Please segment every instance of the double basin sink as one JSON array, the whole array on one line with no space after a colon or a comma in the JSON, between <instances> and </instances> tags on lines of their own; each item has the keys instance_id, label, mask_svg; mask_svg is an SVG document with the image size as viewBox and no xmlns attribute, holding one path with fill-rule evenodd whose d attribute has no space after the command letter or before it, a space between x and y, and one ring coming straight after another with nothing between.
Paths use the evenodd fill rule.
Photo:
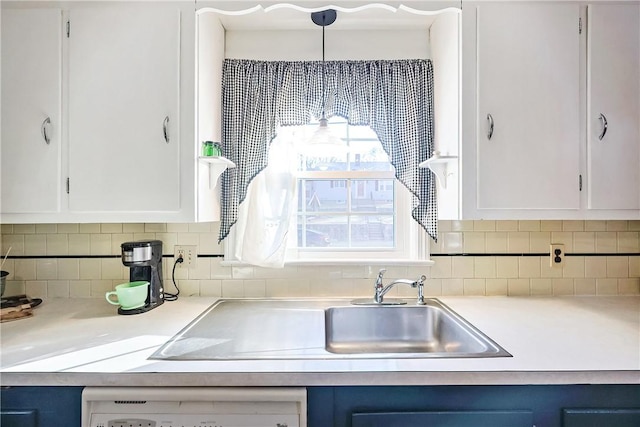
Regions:
<instances>
[{"instance_id":1,"label":"double basin sink","mask_svg":"<svg viewBox=\"0 0 640 427\"><path fill-rule=\"evenodd\" d=\"M408 299L406 305L351 305L349 300L282 300L222 299L215 303L157 351L151 358L166 360L240 360L263 359L325 359L348 358L442 358L509 357L509 353L448 307L436 299L426 299L426 305L417 305Z\"/></svg>"}]
</instances>

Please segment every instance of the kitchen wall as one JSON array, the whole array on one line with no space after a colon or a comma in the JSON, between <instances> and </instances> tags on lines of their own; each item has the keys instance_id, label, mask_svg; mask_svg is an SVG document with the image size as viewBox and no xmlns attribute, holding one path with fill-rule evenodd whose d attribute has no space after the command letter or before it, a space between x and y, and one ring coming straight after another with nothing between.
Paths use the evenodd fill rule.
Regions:
<instances>
[{"instance_id":1,"label":"kitchen wall","mask_svg":"<svg viewBox=\"0 0 640 427\"><path fill-rule=\"evenodd\" d=\"M197 245L199 255L195 269L177 268L175 276L183 296L262 297L278 297L369 296L379 267L388 268L385 278L414 278L424 273L428 278L425 291L428 296L458 295L640 295L640 221L440 221L440 240L430 246L435 266L396 266L380 264L337 266L289 266L282 269L269 269L247 266L221 266L222 247L217 245L218 223L177 224L2 224L2 257L11 246L10 255L2 269L10 272L5 295L25 293L33 297L56 298L100 298L117 284L127 281L128 271L119 258L121 242L143 239L161 239L164 243L164 275L169 292L174 245ZM563 243L567 254L563 268L550 268L549 243ZM402 286L391 294L413 296L416 290Z\"/></svg>"}]
</instances>

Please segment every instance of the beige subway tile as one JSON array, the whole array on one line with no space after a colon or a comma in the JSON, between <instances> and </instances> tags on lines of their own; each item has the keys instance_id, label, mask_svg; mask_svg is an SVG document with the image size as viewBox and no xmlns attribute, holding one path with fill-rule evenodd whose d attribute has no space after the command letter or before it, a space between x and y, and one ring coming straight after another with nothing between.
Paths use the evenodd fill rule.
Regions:
<instances>
[{"instance_id":1,"label":"beige subway tile","mask_svg":"<svg viewBox=\"0 0 640 427\"><path fill-rule=\"evenodd\" d=\"M111 235L107 234L90 234L90 251L91 255L109 255L112 249L111 240Z\"/></svg>"},{"instance_id":2,"label":"beige subway tile","mask_svg":"<svg viewBox=\"0 0 640 427\"><path fill-rule=\"evenodd\" d=\"M101 265L101 279L109 279L113 280L118 279L124 279L124 269L127 267L124 267L120 258L104 258L100 259ZM128 267L127 272L128 274Z\"/></svg>"},{"instance_id":3,"label":"beige subway tile","mask_svg":"<svg viewBox=\"0 0 640 427\"><path fill-rule=\"evenodd\" d=\"M13 234L13 224L0 224L0 234L4 235L7 234Z\"/></svg>"},{"instance_id":4,"label":"beige subway tile","mask_svg":"<svg viewBox=\"0 0 640 427\"><path fill-rule=\"evenodd\" d=\"M530 279L508 279L508 296L530 296Z\"/></svg>"},{"instance_id":5,"label":"beige subway tile","mask_svg":"<svg viewBox=\"0 0 640 427\"><path fill-rule=\"evenodd\" d=\"M628 223L628 227L629 231L640 231L640 220L629 220Z\"/></svg>"},{"instance_id":6,"label":"beige subway tile","mask_svg":"<svg viewBox=\"0 0 640 427\"><path fill-rule=\"evenodd\" d=\"M48 298L69 298L70 295L69 282L68 280L49 280L47 283L47 294Z\"/></svg>"},{"instance_id":7,"label":"beige subway tile","mask_svg":"<svg viewBox=\"0 0 640 427\"><path fill-rule=\"evenodd\" d=\"M585 277L585 257L581 256L570 256L564 258L564 266L562 269L563 273L563 277L568 278L581 278Z\"/></svg>"},{"instance_id":8,"label":"beige subway tile","mask_svg":"<svg viewBox=\"0 0 640 427\"><path fill-rule=\"evenodd\" d=\"M14 259L14 267L12 279L17 280L21 280L28 281L37 279L36 270L36 259ZM6 264L2 269L7 269Z\"/></svg>"},{"instance_id":9,"label":"beige subway tile","mask_svg":"<svg viewBox=\"0 0 640 427\"><path fill-rule=\"evenodd\" d=\"M596 295L617 295L618 291L618 279L612 278L597 278L596 281Z\"/></svg>"},{"instance_id":10,"label":"beige subway tile","mask_svg":"<svg viewBox=\"0 0 640 427\"><path fill-rule=\"evenodd\" d=\"M200 236L199 233L177 233L177 241L179 245L198 245Z\"/></svg>"},{"instance_id":11,"label":"beige subway tile","mask_svg":"<svg viewBox=\"0 0 640 427\"><path fill-rule=\"evenodd\" d=\"M48 224L36 224L35 233L38 234L54 234L58 232L57 229L57 225L55 224L50 224L46 223Z\"/></svg>"},{"instance_id":12,"label":"beige subway tile","mask_svg":"<svg viewBox=\"0 0 640 427\"><path fill-rule=\"evenodd\" d=\"M519 221L518 222L518 231L525 232L537 232L541 230L540 220L521 220Z\"/></svg>"},{"instance_id":13,"label":"beige subway tile","mask_svg":"<svg viewBox=\"0 0 640 427\"><path fill-rule=\"evenodd\" d=\"M201 222L199 223L189 223L188 226L189 232L202 233L207 233L211 232L211 223L207 222Z\"/></svg>"},{"instance_id":14,"label":"beige subway tile","mask_svg":"<svg viewBox=\"0 0 640 427\"><path fill-rule=\"evenodd\" d=\"M211 262L211 279L216 279L220 280L225 279L233 279L232 271L232 267L228 266L221 266L219 261L217 260Z\"/></svg>"},{"instance_id":15,"label":"beige subway tile","mask_svg":"<svg viewBox=\"0 0 640 427\"><path fill-rule=\"evenodd\" d=\"M161 233L166 232L166 224L164 223L145 223L144 226L144 232L147 233Z\"/></svg>"},{"instance_id":16,"label":"beige subway tile","mask_svg":"<svg viewBox=\"0 0 640 427\"><path fill-rule=\"evenodd\" d=\"M590 278L607 278L607 262L606 257L596 256L598 257L585 257L585 277Z\"/></svg>"},{"instance_id":17,"label":"beige subway tile","mask_svg":"<svg viewBox=\"0 0 640 427\"><path fill-rule=\"evenodd\" d=\"M11 259L7 259L3 261L4 263L2 267L2 269L10 273L8 275L6 280L12 280L15 274L16 270L15 263L13 262L18 260ZM33 260L34 262L37 260Z\"/></svg>"},{"instance_id":18,"label":"beige subway tile","mask_svg":"<svg viewBox=\"0 0 640 427\"><path fill-rule=\"evenodd\" d=\"M97 280L90 280L90 293L91 297L104 298L106 293L114 290L114 285L112 280L95 279Z\"/></svg>"},{"instance_id":19,"label":"beige subway tile","mask_svg":"<svg viewBox=\"0 0 640 427\"><path fill-rule=\"evenodd\" d=\"M430 279L425 282L424 291L425 297L442 296L442 279Z\"/></svg>"},{"instance_id":20,"label":"beige subway tile","mask_svg":"<svg viewBox=\"0 0 640 427\"><path fill-rule=\"evenodd\" d=\"M576 295L596 295L596 279L592 278L579 278L574 280L574 287Z\"/></svg>"},{"instance_id":21,"label":"beige subway tile","mask_svg":"<svg viewBox=\"0 0 640 427\"><path fill-rule=\"evenodd\" d=\"M68 248L69 248L68 241L68 234L46 234L46 255L69 255Z\"/></svg>"},{"instance_id":22,"label":"beige subway tile","mask_svg":"<svg viewBox=\"0 0 640 427\"><path fill-rule=\"evenodd\" d=\"M200 280L200 295L203 297L221 297L222 295L221 280Z\"/></svg>"},{"instance_id":23,"label":"beige subway tile","mask_svg":"<svg viewBox=\"0 0 640 427\"><path fill-rule=\"evenodd\" d=\"M357 265L349 265L341 267L341 273L343 278L362 278L367 277L366 267ZM393 277L393 273L388 268L385 276L389 277Z\"/></svg>"},{"instance_id":24,"label":"beige subway tile","mask_svg":"<svg viewBox=\"0 0 640 427\"><path fill-rule=\"evenodd\" d=\"M639 232L633 232L617 232L617 252L640 252L640 247Z\"/></svg>"},{"instance_id":25,"label":"beige subway tile","mask_svg":"<svg viewBox=\"0 0 640 427\"><path fill-rule=\"evenodd\" d=\"M188 232L189 230L189 224L187 223L167 223L166 226L166 232L171 233Z\"/></svg>"},{"instance_id":26,"label":"beige subway tile","mask_svg":"<svg viewBox=\"0 0 640 427\"><path fill-rule=\"evenodd\" d=\"M562 231L562 226L563 228L562 221L560 220L543 220L540 224L540 230L543 231L547 231L551 232L554 231Z\"/></svg>"},{"instance_id":27,"label":"beige subway tile","mask_svg":"<svg viewBox=\"0 0 640 427\"><path fill-rule=\"evenodd\" d=\"M174 275L176 280L189 280L189 269L184 263L180 263L176 265L176 269L173 271L173 260L170 266L167 262L166 270L167 278L171 278L172 273Z\"/></svg>"},{"instance_id":28,"label":"beige subway tile","mask_svg":"<svg viewBox=\"0 0 640 427\"><path fill-rule=\"evenodd\" d=\"M32 235L24 235L24 249L25 255L46 255L46 235L42 234L34 234ZM13 255L13 249L12 252Z\"/></svg>"},{"instance_id":29,"label":"beige subway tile","mask_svg":"<svg viewBox=\"0 0 640 427\"><path fill-rule=\"evenodd\" d=\"M2 256L4 257L7 253L11 247L11 255L25 255L25 246L24 235L20 234L15 234L11 235L2 235Z\"/></svg>"},{"instance_id":30,"label":"beige subway tile","mask_svg":"<svg viewBox=\"0 0 640 427\"><path fill-rule=\"evenodd\" d=\"M487 256L485 257L474 257L474 278L496 278L496 258L491 256Z\"/></svg>"},{"instance_id":31,"label":"beige subway tile","mask_svg":"<svg viewBox=\"0 0 640 427\"><path fill-rule=\"evenodd\" d=\"M104 224L100 224L100 232L103 234L119 234L123 232L123 224L119 223L102 223Z\"/></svg>"},{"instance_id":32,"label":"beige subway tile","mask_svg":"<svg viewBox=\"0 0 640 427\"><path fill-rule=\"evenodd\" d=\"M311 291L310 288L310 284L309 280L287 279L266 279L266 296L274 298L289 297L303 297L309 295ZM337 280L333 282L336 286L343 285L349 281ZM315 287L325 288L326 282L322 282L320 283L314 283ZM223 297L224 295L224 285L225 281L223 281Z\"/></svg>"},{"instance_id":33,"label":"beige subway tile","mask_svg":"<svg viewBox=\"0 0 640 427\"><path fill-rule=\"evenodd\" d=\"M79 226L78 232L80 233L89 234L93 234L100 233L101 229L100 224L92 223L80 223Z\"/></svg>"},{"instance_id":34,"label":"beige subway tile","mask_svg":"<svg viewBox=\"0 0 640 427\"><path fill-rule=\"evenodd\" d=\"M188 279L196 279L200 280L205 279L211 279L211 260L206 258L198 258L196 264L195 268L188 269Z\"/></svg>"},{"instance_id":35,"label":"beige subway tile","mask_svg":"<svg viewBox=\"0 0 640 427\"><path fill-rule=\"evenodd\" d=\"M640 256L631 256L633 257L629 257L629 277L640 277Z\"/></svg>"},{"instance_id":36,"label":"beige subway tile","mask_svg":"<svg viewBox=\"0 0 640 427\"><path fill-rule=\"evenodd\" d=\"M442 279L442 296L460 296L464 295L464 279L458 278L453 279Z\"/></svg>"},{"instance_id":37,"label":"beige subway tile","mask_svg":"<svg viewBox=\"0 0 640 427\"><path fill-rule=\"evenodd\" d=\"M466 253L485 253L485 232L464 232L463 235L463 251Z\"/></svg>"},{"instance_id":38,"label":"beige subway tile","mask_svg":"<svg viewBox=\"0 0 640 427\"><path fill-rule=\"evenodd\" d=\"M461 221L457 220L453 220L455 221L451 221L451 230L454 231L473 231L474 227L474 221L470 220L463 220Z\"/></svg>"},{"instance_id":39,"label":"beige subway tile","mask_svg":"<svg viewBox=\"0 0 640 427\"><path fill-rule=\"evenodd\" d=\"M549 252L550 248L551 238L551 233L547 231L543 232L530 232L530 253L545 253Z\"/></svg>"},{"instance_id":40,"label":"beige subway tile","mask_svg":"<svg viewBox=\"0 0 640 427\"><path fill-rule=\"evenodd\" d=\"M437 240L429 239L429 253L432 254L437 254L444 253L443 244L444 240L442 232L439 232L439 236Z\"/></svg>"},{"instance_id":41,"label":"beige subway tile","mask_svg":"<svg viewBox=\"0 0 640 427\"><path fill-rule=\"evenodd\" d=\"M135 233L134 231L133 236L133 240L137 241L138 240L151 240L155 239L155 233L149 233L145 232Z\"/></svg>"},{"instance_id":42,"label":"beige subway tile","mask_svg":"<svg viewBox=\"0 0 640 427\"><path fill-rule=\"evenodd\" d=\"M496 278L518 278L518 257L496 257Z\"/></svg>"},{"instance_id":43,"label":"beige subway tile","mask_svg":"<svg viewBox=\"0 0 640 427\"><path fill-rule=\"evenodd\" d=\"M91 297L91 282L88 280L69 280L69 293L70 298L87 298Z\"/></svg>"},{"instance_id":44,"label":"beige subway tile","mask_svg":"<svg viewBox=\"0 0 640 427\"><path fill-rule=\"evenodd\" d=\"M640 295L640 278L624 278L622 279L618 279L618 295Z\"/></svg>"},{"instance_id":45,"label":"beige subway tile","mask_svg":"<svg viewBox=\"0 0 640 427\"><path fill-rule=\"evenodd\" d=\"M518 231L518 221L512 220L497 220L496 223L496 231Z\"/></svg>"},{"instance_id":46,"label":"beige subway tile","mask_svg":"<svg viewBox=\"0 0 640 427\"><path fill-rule=\"evenodd\" d=\"M551 244L563 244L565 247L565 253L569 253L574 252L573 247L573 232L551 232Z\"/></svg>"},{"instance_id":47,"label":"beige subway tile","mask_svg":"<svg viewBox=\"0 0 640 427\"><path fill-rule=\"evenodd\" d=\"M5 296L21 295L26 293L25 289L26 289L26 281L8 280L7 279L5 287Z\"/></svg>"},{"instance_id":48,"label":"beige subway tile","mask_svg":"<svg viewBox=\"0 0 640 427\"><path fill-rule=\"evenodd\" d=\"M36 278L39 280L57 280L57 259L37 259L36 262Z\"/></svg>"},{"instance_id":49,"label":"beige subway tile","mask_svg":"<svg viewBox=\"0 0 640 427\"><path fill-rule=\"evenodd\" d=\"M549 256L540 257L540 266L541 270L540 277L543 278L561 278L563 275L563 268L559 266L555 265L551 266L550 258Z\"/></svg>"},{"instance_id":50,"label":"beige subway tile","mask_svg":"<svg viewBox=\"0 0 640 427\"><path fill-rule=\"evenodd\" d=\"M47 289L47 281L42 281L30 280L25 282L25 292L29 297L48 298Z\"/></svg>"},{"instance_id":51,"label":"beige subway tile","mask_svg":"<svg viewBox=\"0 0 640 427\"><path fill-rule=\"evenodd\" d=\"M461 256L457 256L452 258L452 278L474 278L474 261L472 257Z\"/></svg>"},{"instance_id":52,"label":"beige subway tile","mask_svg":"<svg viewBox=\"0 0 640 427\"><path fill-rule=\"evenodd\" d=\"M79 232L79 224L75 223L59 223L61 224L57 224L57 233L66 234L75 234Z\"/></svg>"},{"instance_id":53,"label":"beige subway tile","mask_svg":"<svg viewBox=\"0 0 640 427\"><path fill-rule=\"evenodd\" d=\"M439 232L447 232L452 231L452 221L448 220L439 220L438 222L438 226Z\"/></svg>"},{"instance_id":54,"label":"beige subway tile","mask_svg":"<svg viewBox=\"0 0 640 427\"><path fill-rule=\"evenodd\" d=\"M440 279L445 278L452 278L452 257L446 257L436 257L433 259L435 263L431 268L431 277Z\"/></svg>"},{"instance_id":55,"label":"beige subway tile","mask_svg":"<svg viewBox=\"0 0 640 427\"><path fill-rule=\"evenodd\" d=\"M442 245L443 243L442 249L444 253L461 253L463 250L463 234L459 232L449 232L442 235L443 240Z\"/></svg>"},{"instance_id":56,"label":"beige subway tile","mask_svg":"<svg viewBox=\"0 0 640 427\"><path fill-rule=\"evenodd\" d=\"M222 292L222 297L227 298L240 298L244 297L244 293L243 280L221 280Z\"/></svg>"},{"instance_id":57,"label":"beige subway tile","mask_svg":"<svg viewBox=\"0 0 640 427\"><path fill-rule=\"evenodd\" d=\"M89 255L91 246L90 243L90 234L68 234L68 251L70 255Z\"/></svg>"},{"instance_id":58,"label":"beige subway tile","mask_svg":"<svg viewBox=\"0 0 640 427\"><path fill-rule=\"evenodd\" d=\"M463 284L463 291L464 295L471 296L482 296L486 295L485 279L478 279L475 278L471 279L464 279Z\"/></svg>"},{"instance_id":59,"label":"beige subway tile","mask_svg":"<svg viewBox=\"0 0 640 427\"><path fill-rule=\"evenodd\" d=\"M79 260L79 266L80 274L79 278L82 280L98 280L102 278L101 271L101 259L84 258Z\"/></svg>"},{"instance_id":60,"label":"beige subway tile","mask_svg":"<svg viewBox=\"0 0 640 427\"><path fill-rule=\"evenodd\" d=\"M125 233L142 233L145 231L145 227L144 223L124 223L123 225L122 232Z\"/></svg>"},{"instance_id":61,"label":"beige subway tile","mask_svg":"<svg viewBox=\"0 0 640 427\"><path fill-rule=\"evenodd\" d=\"M532 296L538 296L553 295L553 291L552 280L554 279L548 278L535 278L530 280L530 291Z\"/></svg>"},{"instance_id":62,"label":"beige subway tile","mask_svg":"<svg viewBox=\"0 0 640 427\"><path fill-rule=\"evenodd\" d=\"M574 286L574 280L567 278L555 278L550 280L552 280L553 294L558 296L563 295L575 295Z\"/></svg>"},{"instance_id":63,"label":"beige subway tile","mask_svg":"<svg viewBox=\"0 0 640 427\"><path fill-rule=\"evenodd\" d=\"M217 235L213 233L199 233L199 243L198 247L199 253L204 254L224 254L224 247L222 244L218 244Z\"/></svg>"},{"instance_id":64,"label":"beige subway tile","mask_svg":"<svg viewBox=\"0 0 640 427\"><path fill-rule=\"evenodd\" d=\"M496 222L493 220L476 220L472 223L474 224L474 231L481 231L488 232L495 231L496 229Z\"/></svg>"},{"instance_id":65,"label":"beige subway tile","mask_svg":"<svg viewBox=\"0 0 640 427\"><path fill-rule=\"evenodd\" d=\"M372 297L372 286L369 279L347 279L331 280L316 278L308 280L303 280L304 285L295 287L293 291L294 295L302 297L352 297L356 296L361 297ZM390 297L396 294L391 293Z\"/></svg>"},{"instance_id":66,"label":"beige subway tile","mask_svg":"<svg viewBox=\"0 0 640 427\"><path fill-rule=\"evenodd\" d=\"M116 233L111 235L111 254L120 254L122 251L122 244L126 242L134 241L133 233ZM166 255L166 247L163 247L163 251Z\"/></svg>"},{"instance_id":67,"label":"beige subway tile","mask_svg":"<svg viewBox=\"0 0 640 427\"><path fill-rule=\"evenodd\" d=\"M36 228L35 224L15 224L14 227L14 234L35 234L36 232Z\"/></svg>"},{"instance_id":68,"label":"beige subway tile","mask_svg":"<svg viewBox=\"0 0 640 427\"><path fill-rule=\"evenodd\" d=\"M58 279L67 280L79 280L79 259L67 258L60 258L57 260L58 264Z\"/></svg>"},{"instance_id":69,"label":"beige subway tile","mask_svg":"<svg viewBox=\"0 0 640 427\"><path fill-rule=\"evenodd\" d=\"M578 220L564 220L562 223L562 231L569 232L579 232L584 231L584 221Z\"/></svg>"},{"instance_id":70,"label":"beige subway tile","mask_svg":"<svg viewBox=\"0 0 640 427\"><path fill-rule=\"evenodd\" d=\"M506 253L508 244L507 232L495 232L491 233L486 233L485 238L485 247L487 253Z\"/></svg>"},{"instance_id":71,"label":"beige subway tile","mask_svg":"<svg viewBox=\"0 0 640 427\"><path fill-rule=\"evenodd\" d=\"M200 280L192 280L187 279L179 281L179 285L180 289L180 295L188 297L196 297L200 296Z\"/></svg>"},{"instance_id":72,"label":"beige subway tile","mask_svg":"<svg viewBox=\"0 0 640 427\"><path fill-rule=\"evenodd\" d=\"M255 277L254 275L254 271L253 267L249 266L233 266L232 269L232 277L235 279L251 279Z\"/></svg>"},{"instance_id":73,"label":"beige subway tile","mask_svg":"<svg viewBox=\"0 0 640 427\"><path fill-rule=\"evenodd\" d=\"M541 266L540 265L540 257L518 257L518 277L523 278L536 278L540 277Z\"/></svg>"},{"instance_id":74,"label":"beige subway tile","mask_svg":"<svg viewBox=\"0 0 640 427\"><path fill-rule=\"evenodd\" d=\"M508 232L508 247L507 249L509 253L528 253L530 246L530 232Z\"/></svg>"},{"instance_id":75,"label":"beige subway tile","mask_svg":"<svg viewBox=\"0 0 640 427\"><path fill-rule=\"evenodd\" d=\"M265 280L254 279L250 280L245 280L243 284L244 288L245 296L247 298L261 298L266 297L266 284Z\"/></svg>"},{"instance_id":76,"label":"beige subway tile","mask_svg":"<svg viewBox=\"0 0 640 427\"><path fill-rule=\"evenodd\" d=\"M595 252L595 243L596 241L595 232L590 231L588 232L577 232L573 233L573 252L580 253L591 253Z\"/></svg>"},{"instance_id":77,"label":"beige subway tile","mask_svg":"<svg viewBox=\"0 0 640 427\"><path fill-rule=\"evenodd\" d=\"M587 231L606 231L606 221L604 220L589 220L584 223L585 227L584 230Z\"/></svg>"},{"instance_id":78,"label":"beige subway tile","mask_svg":"<svg viewBox=\"0 0 640 427\"><path fill-rule=\"evenodd\" d=\"M508 295L508 279L489 278L485 280L486 294L488 296L504 296Z\"/></svg>"},{"instance_id":79,"label":"beige subway tile","mask_svg":"<svg viewBox=\"0 0 640 427\"><path fill-rule=\"evenodd\" d=\"M625 256L606 256L607 274L607 278L624 278L629 277L629 257Z\"/></svg>"},{"instance_id":80,"label":"beige subway tile","mask_svg":"<svg viewBox=\"0 0 640 427\"><path fill-rule=\"evenodd\" d=\"M606 223L606 227L607 231L613 232L614 231L628 231L628 221L624 220L608 220Z\"/></svg>"}]
</instances>

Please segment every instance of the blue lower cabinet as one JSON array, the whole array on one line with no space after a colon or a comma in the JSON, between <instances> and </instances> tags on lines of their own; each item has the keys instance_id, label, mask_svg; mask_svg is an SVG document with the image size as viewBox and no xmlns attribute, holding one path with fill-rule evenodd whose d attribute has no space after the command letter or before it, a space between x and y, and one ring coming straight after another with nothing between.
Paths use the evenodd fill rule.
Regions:
<instances>
[{"instance_id":1,"label":"blue lower cabinet","mask_svg":"<svg viewBox=\"0 0 640 427\"><path fill-rule=\"evenodd\" d=\"M81 399L82 387L21 387L1 387L0 392L0 427L81 427Z\"/></svg>"},{"instance_id":2,"label":"blue lower cabinet","mask_svg":"<svg viewBox=\"0 0 640 427\"><path fill-rule=\"evenodd\" d=\"M370 413L352 414L352 427L397 427L418 426L441 427L476 427L480 426L503 427L531 427L533 423L533 415L531 411L469 411L467 412L420 412Z\"/></svg>"},{"instance_id":3,"label":"blue lower cabinet","mask_svg":"<svg viewBox=\"0 0 640 427\"><path fill-rule=\"evenodd\" d=\"M640 426L640 408L636 409L565 409L563 412L563 427L607 427L611 426L620 427L636 427Z\"/></svg>"}]
</instances>

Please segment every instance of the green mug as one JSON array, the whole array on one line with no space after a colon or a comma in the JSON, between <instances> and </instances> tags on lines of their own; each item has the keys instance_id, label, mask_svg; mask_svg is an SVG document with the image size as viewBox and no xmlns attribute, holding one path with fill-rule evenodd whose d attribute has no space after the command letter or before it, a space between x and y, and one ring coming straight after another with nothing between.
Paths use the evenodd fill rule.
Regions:
<instances>
[{"instance_id":1,"label":"green mug","mask_svg":"<svg viewBox=\"0 0 640 427\"><path fill-rule=\"evenodd\" d=\"M114 291L107 292L105 295L106 301L113 305L118 305L126 310L138 308L144 306L148 293L148 288L150 284L148 281L136 281L116 285ZM115 295L117 300L115 301L110 298Z\"/></svg>"}]
</instances>

